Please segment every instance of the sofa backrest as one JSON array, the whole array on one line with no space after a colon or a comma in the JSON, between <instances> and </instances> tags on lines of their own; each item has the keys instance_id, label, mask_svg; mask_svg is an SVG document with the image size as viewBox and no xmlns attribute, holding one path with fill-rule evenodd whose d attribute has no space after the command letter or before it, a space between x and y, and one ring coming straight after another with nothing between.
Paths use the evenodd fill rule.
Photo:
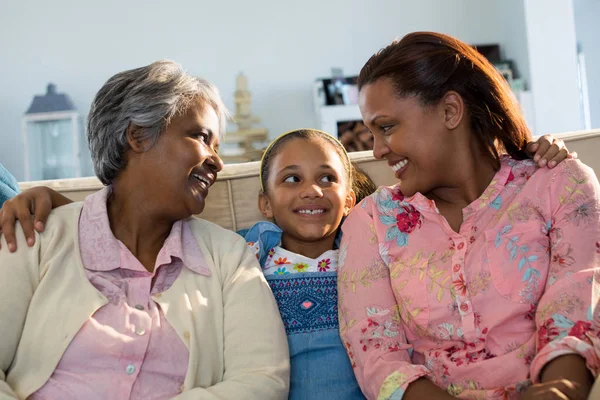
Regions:
<instances>
[{"instance_id":1,"label":"sofa backrest","mask_svg":"<svg viewBox=\"0 0 600 400\"><path fill-rule=\"evenodd\" d=\"M205 209L201 215L202 218L218 224L228 229L236 230L250 227L256 222L262 219L257 206L259 187L259 162L250 162L237 164L226 164L224 169L219 174L217 180L211 188L208 195ZM101 182L95 177L26 182L19 183L22 190L33 186L48 186L75 201L81 201L88 195L102 188ZM371 177L378 186L395 184L395 179L389 167L383 162L375 160L370 151L349 154L352 160Z\"/></svg>"},{"instance_id":2,"label":"sofa backrest","mask_svg":"<svg viewBox=\"0 0 600 400\"><path fill-rule=\"evenodd\" d=\"M259 161L239 164L227 164L210 190L207 200L205 209L201 217L229 229L236 230L250 227L254 223L262 219L261 215L258 211L257 203L259 188ZM578 152L580 159L595 170L596 175L600 176L600 130L560 135L567 144L569 150ZM87 195L101 189L103 184L95 177L47 181L27 182L20 183L21 189L39 185L49 186L75 201L83 200ZM397 182L391 170L384 161L378 161L373 158L372 151L350 153L351 159L373 179L377 186L392 185Z\"/></svg>"}]
</instances>

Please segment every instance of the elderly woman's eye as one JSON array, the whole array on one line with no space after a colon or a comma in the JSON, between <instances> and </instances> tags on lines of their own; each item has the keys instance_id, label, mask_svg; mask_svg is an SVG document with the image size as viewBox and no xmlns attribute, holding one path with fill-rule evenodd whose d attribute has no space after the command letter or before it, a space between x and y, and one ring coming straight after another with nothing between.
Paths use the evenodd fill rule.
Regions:
<instances>
[{"instance_id":1,"label":"elderly woman's eye","mask_svg":"<svg viewBox=\"0 0 600 400\"><path fill-rule=\"evenodd\" d=\"M208 143L209 136L208 135L206 132L198 132L198 133L191 134L193 138L201 141L204 143Z\"/></svg>"}]
</instances>

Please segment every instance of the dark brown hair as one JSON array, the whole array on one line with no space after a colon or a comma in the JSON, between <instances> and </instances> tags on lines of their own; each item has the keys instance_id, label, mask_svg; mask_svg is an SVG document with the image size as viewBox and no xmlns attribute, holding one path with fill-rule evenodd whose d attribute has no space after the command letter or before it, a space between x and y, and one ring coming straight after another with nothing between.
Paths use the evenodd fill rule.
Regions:
<instances>
[{"instance_id":1,"label":"dark brown hair","mask_svg":"<svg viewBox=\"0 0 600 400\"><path fill-rule=\"evenodd\" d=\"M352 185L356 198L356 204L358 204L361 200L375 192L377 189L376 185L367 173L356 165L357 164L352 163L353 171L353 178Z\"/></svg>"},{"instance_id":2,"label":"dark brown hair","mask_svg":"<svg viewBox=\"0 0 600 400\"><path fill-rule=\"evenodd\" d=\"M424 106L437 104L448 91L455 91L461 96L466 106L472 131L489 150L494 159L499 162L499 153L506 151L511 157L518 159L527 158L524 149L531 136L524 119L505 79L476 49L459 40L444 34L429 32L415 32L405 36L400 40L396 40L371 57L360 71L358 82L359 89L382 78L390 78L399 97L416 96Z\"/></svg>"},{"instance_id":3,"label":"dark brown hair","mask_svg":"<svg viewBox=\"0 0 600 400\"><path fill-rule=\"evenodd\" d=\"M352 166L348 154L339 141L325 132L314 129L299 129L288 132L280 136L272 142L266 150L263 156L260 167L261 191L266 194L268 189L267 184L270 172L270 168L272 160L278 153L282 145L286 142L295 138L299 138L307 140L312 139L320 139L330 143L338 154L343 163L346 181L350 189L353 177L352 170Z\"/></svg>"}]
</instances>

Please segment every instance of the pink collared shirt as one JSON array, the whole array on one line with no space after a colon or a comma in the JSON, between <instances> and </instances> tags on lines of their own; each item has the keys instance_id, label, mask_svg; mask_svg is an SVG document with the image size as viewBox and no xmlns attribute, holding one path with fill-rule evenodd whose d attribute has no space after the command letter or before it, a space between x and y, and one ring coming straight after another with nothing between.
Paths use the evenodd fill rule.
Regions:
<instances>
[{"instance_id":1,"label":"pink collared shirt","mask_svg":"<svg viewBox=\"0 0 600 400\"><path fill-rule=\"evenodd\" d=\"M79 223L79 242L83 265L90 283L108 299L109 303L94 313L74 337L49 380L29 398L34 400L47 399L165 399L180 393L188 367L189 352L184 342L164 317L163 312L151 297L168 289L177 278L183 267L199 274L210 275L201 251L186 221L179 221L173 224L171 231L157 257L154 273L148 272L126 247L114 237L110 228L107 212L106 203L110 188L106 188L89 196L85 200Z\"/></svg>"},{"instance_id":2,"label":"pink collared shirt","mask_svg":"<svg viewBox=\"0 0 600 400\"><path fill-rule=\"evenodd\" d=\"M369 399L400 399L409 384L420 377L426 377L453 395L463 398L516 399L531 383L539 380L540 371L548 362L564 354L578 354L584 358L590 371L596 375L600 367L598 355L598 307L594 315L595 300L600 294L597 279L600 272L600 186L592 170L575 160L566 160L553 169L537 168L533 162L504 158L501 167L483 194L463 211L463 222L458 232L453 231L432 202L419 193L405 198L397 187L381 188L355 208L344 224L338 274L341 336L353 363L359 384Z\"/></svg>"}]
</instances>

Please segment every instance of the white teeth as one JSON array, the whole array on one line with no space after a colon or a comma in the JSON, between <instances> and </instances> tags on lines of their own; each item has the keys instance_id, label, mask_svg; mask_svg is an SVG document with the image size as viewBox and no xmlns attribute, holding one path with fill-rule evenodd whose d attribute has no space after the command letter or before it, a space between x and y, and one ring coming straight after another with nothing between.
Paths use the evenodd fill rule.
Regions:
<instances>
[{"instance_id":1,"label":"white teeth","mask_svg":"<svg viewBox=\"0 0 600 400\"><path fill-rule=\"evenodd\" d=\"M316 214L321 214L325 212L325 210L321 209L317 209L313 210L299 210L298 213L303 214L315 215Z\"/></svg>"},{"instance_id":2,"label":"white teeth","mask_svg":"<svg viewBox=\"0 0 600 400\"><path fill-rule=\"evenodd\" d=\"M195 174L191 175L198 180L205 183L208 186L210 186L210 182L205 178L199 175Z\"/></svg>"},{"instance_id":3,"label":"white teeth","mask_svg":"<svg viewBox=\"0 0 600 400\"><path fill-rule=\"evenodd\" d=\"M409 160L405 159L392 166L393 171L396 172L405 166L408 162L408 161Z\"/></svg>"}]
</instances>

